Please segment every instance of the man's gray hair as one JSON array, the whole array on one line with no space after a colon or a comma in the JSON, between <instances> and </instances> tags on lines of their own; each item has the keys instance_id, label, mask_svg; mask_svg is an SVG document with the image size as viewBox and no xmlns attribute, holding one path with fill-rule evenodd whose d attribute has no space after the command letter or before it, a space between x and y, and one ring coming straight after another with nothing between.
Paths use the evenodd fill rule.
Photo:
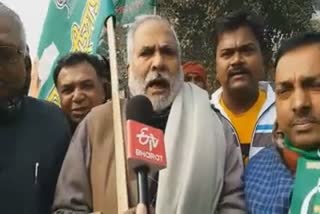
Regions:
<instances>
[{"instance_id":1,"label":"man's gray hair","mask_svg":"<svg viewBox=\"0 0 320 214\"><path fill-rule=\"evenodd\" d=\"M181 62L181 49L179 41L176 33L173 27L169 22L167 19L165 19L158 15L140 15L135 18L135 22L130 25L127 35L127 63L130 63L132 59L134 42L134 35L138 28L144 23L148 21L157 21L167 23L170 27L177 44L178 58Z\"/></svg>"},{"instance_id":2,"label":"man's gray hair","mask_svg":"<svg viewBox=\"0 0 320 214\"><path fill-rule=\"evenodd\" d=\"M27 51L26 46L27 48L26 41L26 35L25 31L24 26L18 14L14 11L8 7L4 4L0 2L0 16L4 16L7 17L13 21L16 28L17 28L21 42L22 48L25 54L26 54Z\"/></svg>"}]
</instances>

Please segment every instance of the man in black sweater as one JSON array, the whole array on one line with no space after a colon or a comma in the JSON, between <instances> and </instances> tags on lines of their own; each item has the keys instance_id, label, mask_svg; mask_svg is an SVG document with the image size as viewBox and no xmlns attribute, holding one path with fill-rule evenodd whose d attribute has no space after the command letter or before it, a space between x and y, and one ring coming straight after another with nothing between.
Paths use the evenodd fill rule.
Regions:
<instances>
[{"instance_id":1,"label":"man in black sweater","mask_svg":"<svg viewBox=\"0 0 320 214\"><path fill-rule=\"evenodd\" d=\"M44 214L49 213L54 194L55 186L60 169L70 138L68 123L61 111L54 105L25 96L25 87L28 82L26 69L29 58L26 47L25 32L21 21L18 15L4 4L0 3L0 205L0 213L25 214Z\"/></svg>"}]
</instances>

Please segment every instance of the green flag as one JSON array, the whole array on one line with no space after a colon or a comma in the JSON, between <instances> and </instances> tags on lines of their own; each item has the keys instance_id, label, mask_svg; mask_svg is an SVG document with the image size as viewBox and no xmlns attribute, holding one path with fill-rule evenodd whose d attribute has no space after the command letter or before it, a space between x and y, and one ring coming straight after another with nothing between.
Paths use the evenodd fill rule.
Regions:
<instances>
[{"instance_id":1,"label":"green flag","mask_svg":"<svg viewBox=\"0 0 320 214\"><path fill-rule=\"evenodd\" d=\"M135 17L141 14L153 14L156 4L156 0L114 0L115 9L117 22L123 25L132 23L133 22Z\"/></svg>"},{"instance_id":2,"label":"green flag","mask_svg":"<svg viewBox=\"0 0 320 214\"><path fill-rule=\"evenodd\" d=\"M51 0L48 9L47 14L38 48L38 52L37 54L40 61L39 71L39 75L42 81L42 85L40 90L39 97L59 104L59 98L52 79L52 70L57 59L70 52L81 51L91 53L96 52L102 33L105 20L107 17L114 14L113 1L111 0Z\"/></svg>"}]
</instances>

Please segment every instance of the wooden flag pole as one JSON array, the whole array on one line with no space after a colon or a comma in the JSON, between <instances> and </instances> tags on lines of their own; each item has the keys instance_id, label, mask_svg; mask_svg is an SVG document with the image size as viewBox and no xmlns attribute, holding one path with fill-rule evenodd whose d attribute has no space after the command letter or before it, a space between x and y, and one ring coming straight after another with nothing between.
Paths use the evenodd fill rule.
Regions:
<instances>
[{"instance_id":1,"label":"wooden flag pole","mask_svg":"<svg viewBox=\"0 0 320 214\"><path fill-rule=\"evenodd\" d=\"M109 50L110 62L112 94L113 119L114 133L115 150L116 172L117 195L118 209L118 214L122 214L129 209L128 202L128 195L126 175L126 163L122 125L121 111L119 91L118 73L116 55L115 35L114 28L114 20L111 16L107 20L107 30Z\"/></svg>"}]
</instances>

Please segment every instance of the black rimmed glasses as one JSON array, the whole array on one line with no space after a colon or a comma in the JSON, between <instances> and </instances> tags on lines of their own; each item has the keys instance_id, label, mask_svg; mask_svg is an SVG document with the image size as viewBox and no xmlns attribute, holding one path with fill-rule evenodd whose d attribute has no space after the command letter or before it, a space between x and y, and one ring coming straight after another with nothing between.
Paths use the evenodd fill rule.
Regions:
<instances>
[{"instance_id":1,"label":"black rimmed glasses","mask_svg":"<svg viewBox=\"0 0 320 214\"><path fill-rule=\"evenodd\" d=\"M20 57L24 54L24 51L14 46L6 46L0 45L0 65L7 64L13 64L19 61Z\"/></svg>"}]
</instances>

